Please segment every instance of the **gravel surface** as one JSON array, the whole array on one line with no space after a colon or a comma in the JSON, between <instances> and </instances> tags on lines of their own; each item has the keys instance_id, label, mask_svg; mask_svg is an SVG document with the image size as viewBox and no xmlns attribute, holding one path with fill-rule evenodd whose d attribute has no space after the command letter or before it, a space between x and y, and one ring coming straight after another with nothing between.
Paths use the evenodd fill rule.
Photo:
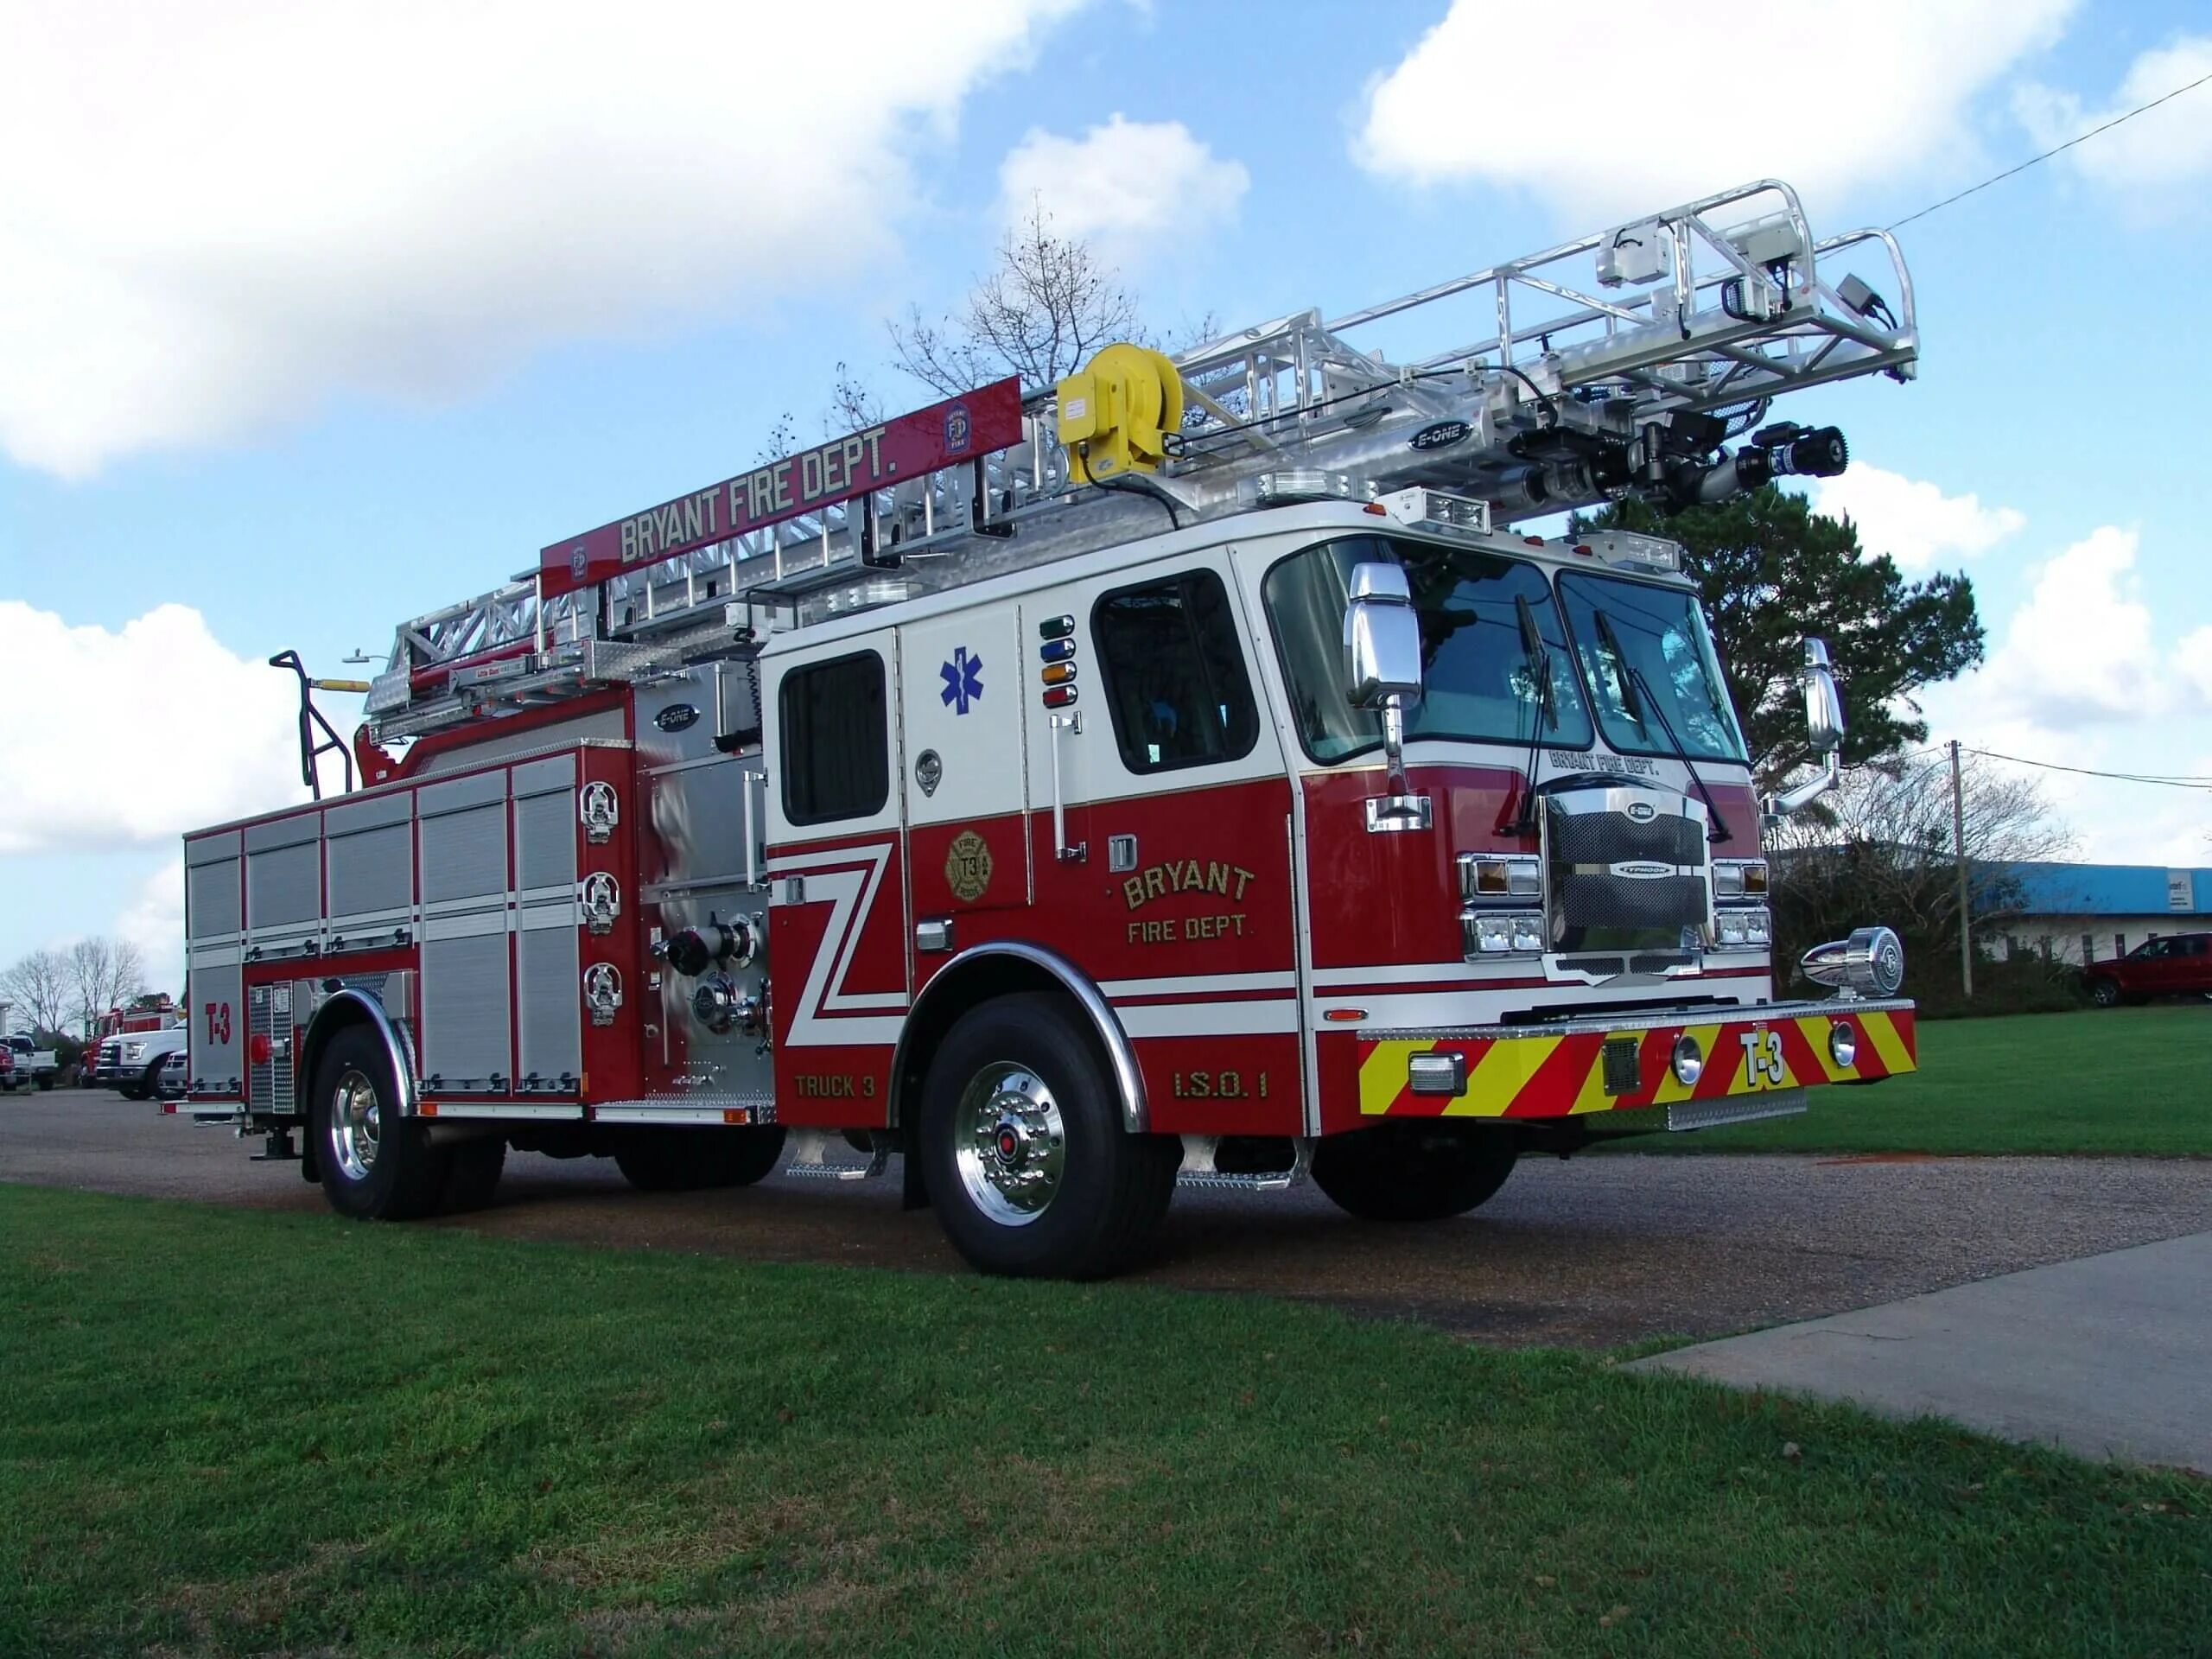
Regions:
<instances>
[{"instance_id":1,"label":"gravel surface","mask_svg":"<svg viewBox=\"0 0 2212 1659\"><path fill-rule=\"evenodd\" d=\"M1155 1263L1132 1277L1166 1287L1312 1298L1375 1316L1416 1318L1483 1341L1602 1346L1662 1336L1704 1337L1847 1310L1991 1275L2212 1228L2212 1160L1848 1158L1716 1154L1527 1160L1497 1198L1471 1216L1429 1227L1396 1228L1353 1222L1310 1186L1278 1195L1179 1193ZM512 1154L494 1207L450 1224L498 1236L944 1271L962 1269L929 1213L900 1211L897 1177L855 1185L776 1177L751 1190L652 1197L631 1192L609 1161ZM278 1209L320 1211L323 1200L291 1165L251 1162L257 1144L96 1091L0 1097L0 1179Z\"/></svg>"}]
</instances>

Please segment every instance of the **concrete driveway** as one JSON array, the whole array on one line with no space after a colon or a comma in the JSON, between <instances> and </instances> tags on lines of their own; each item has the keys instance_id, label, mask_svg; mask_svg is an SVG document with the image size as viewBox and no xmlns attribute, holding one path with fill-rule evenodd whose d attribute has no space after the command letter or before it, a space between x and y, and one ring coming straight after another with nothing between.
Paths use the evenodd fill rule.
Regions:
<instances>
[{"instance_id":1,"label":"concrete driveway","mask_svg":"<svg viewBox=\"0 0 2212 1659\"><path fill-rule=\"evenodd\" d=\"M1850 1401L1890 1416L1938 1415L2005 1439L2046 1442L2090 1457L2120 1459L2212 1472L2212 1232L2204 1232L1988 1279L1841 1314L1674 1351L1637 1362L1637 1369L1669 1371L1738 1385Z\"/></svg>"}]
</instances>

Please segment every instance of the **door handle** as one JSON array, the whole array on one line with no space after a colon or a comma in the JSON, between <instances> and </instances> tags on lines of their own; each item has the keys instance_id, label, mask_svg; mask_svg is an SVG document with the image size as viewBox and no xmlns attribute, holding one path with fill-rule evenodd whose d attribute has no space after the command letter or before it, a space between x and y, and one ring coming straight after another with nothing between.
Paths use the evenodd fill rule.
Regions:
<instances>
[{"instance_id":1,"label":"door handle","mask_svg":"<svg viewBox=\"0 0 2212 1659\"><path fill-rule=\"evenodd\" d=\"M1062 862L1083 861L1087 856L1087 843L1070 844L1067 838L1061 760L1062 733L1080 734L1080 710L1065 713L1055 713L1048 715L1052 762L1052 801L1056 861Z\"/></svg>"}]
</instances>

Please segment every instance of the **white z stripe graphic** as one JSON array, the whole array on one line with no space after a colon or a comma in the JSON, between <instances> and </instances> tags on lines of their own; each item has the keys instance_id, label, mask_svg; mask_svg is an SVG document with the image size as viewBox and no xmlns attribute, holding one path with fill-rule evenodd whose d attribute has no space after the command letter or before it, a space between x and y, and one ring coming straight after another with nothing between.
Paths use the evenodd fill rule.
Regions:
<instances>
[{"instance_id":1,"label":"white z stripe graphic","mask_svg":"<svg viewBox=\"0 0 2212 1659\"><path fill-rule=\"evenodd\" d=\"M806 903L830 902L831 909L821 944L798 995L785 1043L793 1047L895 1043L904 1025L902 1013L886 1017L849 1017L868 1010L905 1010L908 999L903 992L855 994L842 990L861 935L879 892L893 847L884 844L779 857L767 867L771 878L804 874Z\"/></svg>"}]
</instances>

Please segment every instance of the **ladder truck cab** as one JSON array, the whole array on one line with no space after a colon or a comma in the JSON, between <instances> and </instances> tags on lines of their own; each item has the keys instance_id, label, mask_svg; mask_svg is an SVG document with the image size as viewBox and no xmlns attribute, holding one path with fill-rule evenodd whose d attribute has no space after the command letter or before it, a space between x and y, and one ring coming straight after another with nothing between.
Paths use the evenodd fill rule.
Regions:
<instances>
[{"instance_id":1,"label":"ladder truck cab","mask_svg":"<svg viewBox=\"0 0 2212 1659\"><path fill-rule=\"evenodd\" d=\"M1843 715L1820 642L1806 642L1805 698L1827 773L1764 804L1679 550L1643 535L1522 535L1511 524L1636 495L1683 505L1845 463L1841 435L1765 421L1773 397L1853 376L1911 378L1918 351L1909 276L1885 232L1815 240L1794 192L1764 181L1333 320L1296 314L1170 358L1115 345L1054 388L987 385L555 543L507 586L402 625L354 743L361 782L345 795L187 836L190 1113L264 1135L349 1215L396 1219L485 1202L510 1148L611 1158L641 1188L744 1185L770 1172L860 1180L891 1167L976 1267L1004 1273L1097 1275L1130 1262L1180 1185L1277 1189L1308 1178L1359 1217L1433 1220L1479 1205L1524 1153L1802 1109L1808 1091L1911 1071L1915 1036L1896 936L1872 926L1805 958L1821 1000L1788 997L1771 963L1761 823L1833 783Z\"/></svg>"}]
</instances>

